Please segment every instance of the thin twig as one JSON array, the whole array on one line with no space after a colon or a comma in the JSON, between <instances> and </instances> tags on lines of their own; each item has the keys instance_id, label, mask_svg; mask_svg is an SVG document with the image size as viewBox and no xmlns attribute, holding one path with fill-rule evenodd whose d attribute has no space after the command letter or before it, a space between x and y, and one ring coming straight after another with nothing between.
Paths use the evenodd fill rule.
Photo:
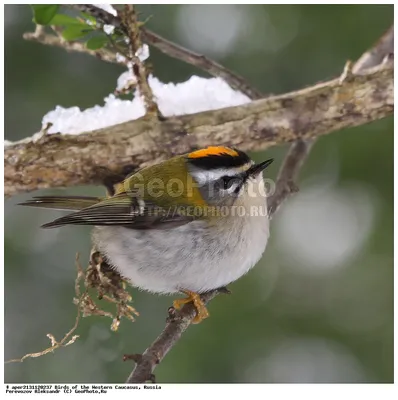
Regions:
<instances>
[{"instance_id":1,"label":"thin twig","mask_svg":"<svg viewBox=\"0 0 398 400\"><path fill-rule=\"evenodd\" d=\"M82 294L80 290L80 282L83 277L84 279L84 273L79 263L79 257L77 253L76 258L77 275L75 281L75 293L76 297L74 302L77 307L77 312L74 325L72 327L64 336L59 342L55 339L54 335L50 334L45 335L51 340L51 346L39 352L25 354L23 357L15 359L7 360L4 364L20 362L21 363L28 358L36 358L53 352L59 348L68 346L74 343L79 337L78 335L71 336L78 328L81 317L81 304L87 294L87 290Z\"/></svg>"},{"instance_id":2,"label":"thin twig","mask_svg":"<svg viewBox=\"0 0 398 400\"><path fill-rule=\"evenodd\" d=\"M291 194L298 191L298 188L295 183L298 177L299 172L303 164L311 149L314 142L313 140L299 140L292 145L291 145L278 173L275 193L270 198L268 202L268 214L270 218L274 215L283 201Z\"/></svg>"},{"instance_id":3,"label":"thin twig","mask_svg":"<svg viewBox=\"0 0 398 400\"><path fill-rule=\"evenodd\" d=\"M377 43L360 57L355 64L352 69L353 74L358 73L364 70L378 65L382 63L385 58L394 53L394 26L392 25L379 40Z\"/></svg>"},{"instance_id":4,"label":"thin twig","mask_svg":"<svg viewBox=\"0 0 398 400\"><path fill-rule=\"evenodd\" d=\"M23 357L16 359L12 359L5 361L5 364L14 363L20 363L24 362L28 358L37 358L53 352L58 349L62 347L66 347L74 343L79 337L79 335L74 335L69 340L70 335L77 329L80 316L79 314L76 318L74 326L71 329L63 338L62 340L58 342L53 335L49 333L50 334L45 335L50 339L51 346L39 352L25 354ZM66 341L69 339L67 343Z\"/></svg>"},{"instance_id":5,"label":"thin twig","mask_svg":"<svg viewBox=\"0 0 398 400\"><path fill-rule=\"evenodd\" d=\"M153 93L148 81L148 75L144 63L137 54L142 47L140 29L135 6L130 4L126 4L123 11L120 12L123 25L125 27L129 41L128 45L130 54L129 55L130 60L133 64L132 69L137 80L137 84L141 95L143 97L146 108L147 115L151 115L155 116L159 119L163 118L155 101Z\"/></svg>"},{"instance_id":6,"label":"thin twig","mask_svg":"<svg viewBox=\"0 0 398 400\"><path fill-rule=\"evenodd\" d=\"M23 38L26 40L35 42L51 46L62 48L69 52L73 52L84 53L95 57L103 61L119 64L124 66L127 64L127 60L125 61L121 58L117 58L115 53L105 48L103 48L96 50L91 50L86 47L84 43L76 41L67 41L60 37L56 35L47 33L46 34L42 28L38 34L37 30L34 32L28 32L23 34Z\"/></svg>"},{"instance_id":7,"label":"thin twig","mask_svg":"<svg viewBox=\"0 0 398 400\"><path fill-rule=\"evenodd\" d=\"M146 43L155 47L163 53L171 57L181 60L202 70L213 76L222 78L227 83L234 89L243 93L253 100L263 98L264 96L260 91L248 84L244 78L226 68L220 64L203 55L197 53L187 49L173 42L168 40L144 27L141 30L143 39Z\"/></svg>"},{"instance_id":8,"label":"thin twig","mask_svg":"<svg viewBox=\"0 0 398 400\"><path fill-rule=\"evenodd\" d=\"M163 53L169 56L195 66L213 76L222 78L227 83L234 89L243 93L253 100L264 97L260 91L248 84L244 78L226 68L220 64L203 55L196 53L168 40L144 27L140 28L143 42L155 47ZM99 8L92 5L67 5L90 15L100 20L107 24L123 29L123 24L120 18L113 15Z\"/></svg>"}]
</instances>

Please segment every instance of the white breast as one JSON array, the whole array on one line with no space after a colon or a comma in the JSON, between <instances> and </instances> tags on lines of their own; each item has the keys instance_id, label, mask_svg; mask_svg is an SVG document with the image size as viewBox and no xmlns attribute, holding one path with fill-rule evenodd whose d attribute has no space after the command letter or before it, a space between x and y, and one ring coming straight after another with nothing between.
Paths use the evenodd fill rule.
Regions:
<instances>
[{"instance_id":1,"label":"white breast","mask_svg":"<svg viewBox=\"0 0 398 400\"><path fill-rule=\"evenodd\" d=\"M107 258L112 265L135 286L148 291L163 293L172 293L184 289L200 293L224 286L236 280L247 272L257 263L265 249L269 234L269 224L266 212L266 202L264 197L255 200L251 199L249 204L238 204L236 210L241 214L226 216L224 221L217 222L212 228L207 227L207 222L197 221L169 230L135 230L122 227L95 227L93 236L96 246Z\"/></svg>"}]
</instances>

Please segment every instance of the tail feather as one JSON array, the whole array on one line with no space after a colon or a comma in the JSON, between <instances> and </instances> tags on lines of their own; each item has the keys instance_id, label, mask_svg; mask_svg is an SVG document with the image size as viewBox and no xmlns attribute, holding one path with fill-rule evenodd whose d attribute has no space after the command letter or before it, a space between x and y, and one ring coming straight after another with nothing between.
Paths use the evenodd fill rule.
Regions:
<instances>
[{"instance_id":1,"label":"tail feather","mask_svg":"<svg viewBox=\"0 0 398 400\"><path fill-rule=\"evenodd\" d=\"M75 196L40 196L38 197L34 197L31 199L19 204L19 205L35 207L52 209L65 210L81 210L85 208L96 204L102 200L101 198L97 197Z\"/></svg>"}]
</instances>

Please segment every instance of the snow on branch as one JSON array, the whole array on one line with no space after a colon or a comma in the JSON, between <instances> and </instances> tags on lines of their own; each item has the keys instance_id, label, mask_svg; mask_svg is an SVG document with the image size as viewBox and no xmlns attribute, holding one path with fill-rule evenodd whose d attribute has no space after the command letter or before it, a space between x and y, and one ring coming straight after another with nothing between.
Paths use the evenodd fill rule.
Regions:
<instances>
[{"instance_id":1,"label":"snow on branch","mask_svg":"<svg viewBox=\"0 0 398 400\"><path fill-rule=\"evenodd\" d=\"M162 115L166 117L177 116L218 109L225 107L245 104L251 101L248 97L232 89L220 78L205 78L193 76L185 82L179 83L163 83L155 77L150 76L148 82L153 92ZM145 115L145 105L143 97L136 93L133 100L122 100L111 94L104 99L104 106L97 105L82 111L77 107L65 108L58 106L43 117L42 125L52 124L47 133L78 134L107 127L140 118ZM118 79L116 90L120 90L127 85L129 80L134 78L130 71L126 71Z\"/></svg>"},{"instance_id":2,"label":"snow on branch","mask_svg":"<svg viewBox=\"0 0 398 400\"><path fill-rule=\"evenodd\" d=\"M5 146L5 194L9 196L38 189L100 183L104 177L104 167L117 174L128 165L137 168L158 162L171 156L216 143L235 146L244 150L263 150L273 145L314 138L344 128L364 124L393 114L393 62L388 62L357 75L345 74L343 79L336 79L297 91L278 96L273 96L238 106L167 118L163 121L143 117L94 131L88 131L79 135L38 133L33 137Z\"/></svg>"}]
</instances>

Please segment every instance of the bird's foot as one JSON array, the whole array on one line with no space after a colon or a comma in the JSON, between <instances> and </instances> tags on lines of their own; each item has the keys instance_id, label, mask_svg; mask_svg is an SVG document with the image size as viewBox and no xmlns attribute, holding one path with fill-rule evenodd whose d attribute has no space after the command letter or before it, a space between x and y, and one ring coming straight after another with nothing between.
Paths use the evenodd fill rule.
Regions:
<instances>
[{"instance_id":1,"label":"bird's foot","mask_svg":"<svg viewBox=\"0 0 398 400\"><path fill-rule=\"evenodd\" d=\"M179 309L185 304L192 302L196 310L196 315L192 322L192 323L197 324L201 322L209 316L208 310L205 305L201 299L199 294L191 291L185 290L181 291L188 296L187 298L179 299L174 300L173 305L175 309Z\"/></svg>"}]
</instances>

